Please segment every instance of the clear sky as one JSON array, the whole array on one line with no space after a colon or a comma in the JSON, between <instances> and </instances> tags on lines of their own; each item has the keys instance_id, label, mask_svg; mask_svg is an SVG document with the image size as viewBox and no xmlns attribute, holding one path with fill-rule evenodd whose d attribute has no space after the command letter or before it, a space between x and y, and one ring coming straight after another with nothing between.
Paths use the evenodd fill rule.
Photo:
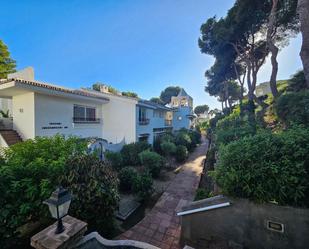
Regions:
<instances>
[{"instance_id":1,"label":"clear sky","mask_svg":"<svg viewBox=\"0 0 309 249\"><path fill-rule=\"evenodd\" d=\"M180 85L193 97L195 105L202 104L209 104L212 108L220 106L214 97L210 97L204 91L205 80L204 73L213 63L213 58L200 53L197 42L200 33L199 28L206 19L215 15L219 17L223 16L233 4L234 0L99 0L84 1L62 0L44 1L38 0L1 0L0 29L0 38L8 45L13 58L17 61L18 70L30 65L35 68L36 79L47 82L74 88L90 86L94 82L104 82L120 90L137 92L140 97L147 99L160 94L161 90L170 85ZM300 48L301 38L297 37L279 54L279 79L287 78L302 66L298 55ZM259 82L267 81L270 76L270 66L266 63L259 76Z\"/></svg>"}]
</instances>

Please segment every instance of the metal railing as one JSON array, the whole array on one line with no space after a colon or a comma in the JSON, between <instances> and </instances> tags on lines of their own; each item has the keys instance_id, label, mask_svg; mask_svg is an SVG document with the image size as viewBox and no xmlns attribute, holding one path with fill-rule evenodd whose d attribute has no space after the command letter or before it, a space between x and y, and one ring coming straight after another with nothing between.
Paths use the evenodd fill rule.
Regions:
<instances>
[{"instance_id":1,"label":"metal railing","mask_svg":"<svg viewBox=\"0 0 309 249\"><path fill-rule=\"evenodd\" d=\"M98 118L85 118L77 117L73 117L73 123L100 123L100 119Z\"/></svg>"},{"instance_id":2,"label":"metal railing","mask_svg":"<svg viewBox=\"0 0 309 249\"><path fill-rule=\"evenodd\" d=\"M172 120L165 120L165 126L172 126Z\"/></svg>"},{"instance_id":3,"label":"metal railing","mask_svg":"<svg viewBox=\"0 0 309 249\"><path fill-rule=\"evenodd\" d=\"M145 119L143 120L139 120L139 125L148 125L149 123L149 119Z\"/></svg>"}]
</instances>

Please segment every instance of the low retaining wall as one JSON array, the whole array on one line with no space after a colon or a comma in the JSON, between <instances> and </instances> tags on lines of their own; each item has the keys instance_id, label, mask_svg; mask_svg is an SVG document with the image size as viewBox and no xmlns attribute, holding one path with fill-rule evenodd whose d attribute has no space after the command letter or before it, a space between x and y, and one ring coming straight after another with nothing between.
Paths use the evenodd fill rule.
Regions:
<instances>
[{"instance_id":1,"label":"low retaining wall","mask_svg":"<svg viewBox=\"0 0 309 249\"><path fill-rule=\"evenodd\" d=\"M182 222L181 239L182 243L200 249L209 248L210 245L219 241L223 241L232 248L269 249L304 249L309 248L309 209L296 208L271 204L257 204L245 199L228 198L223 196L218 196L210 198L192 203L183 208L180 213Z\"/></svg>"}]
</instances>

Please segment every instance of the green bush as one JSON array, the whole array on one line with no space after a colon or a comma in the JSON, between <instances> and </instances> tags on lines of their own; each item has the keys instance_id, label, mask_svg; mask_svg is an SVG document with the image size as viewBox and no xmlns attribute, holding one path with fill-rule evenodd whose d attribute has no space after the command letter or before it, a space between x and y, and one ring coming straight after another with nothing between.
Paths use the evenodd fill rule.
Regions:
<instances>
[{"instance_id":1,"label":"green bush","mask_svg":"<svg viewBox=\"0 0 309 249\"><path fill-rule=\"evenodd\" d=\"M196 191L196 192L195 196L194 201L196 201L208 198L213 196L213 193L208 190L204 188L198 188Z\"/></svg>"},{"instance_id":2,"label":"green bush","mask_svg":"<svg viewBox=\"0 0 309 249\"><path fill-rule=\"evenodd\" d=\"M175 144L177 145L181 145L185 146L188 150L190 150L192 145L191 146L192 141L190 135L189 136L188 132L182 130L180 131L176 134L175 140Z\"/></svg>"},{"instance_id":3,"label":"green bush","mask_svg":"<svg viewBox=\"0 0 309 249\"><path fill-rule=\"evenodd\" d=\"M279 118L285 125L289 126L294 123L299 124L303 124L307 126L309 125L309 92L308 90L306 91L299 92L293 93L288 93L280 96L275 103L274 107L275 111Z\"/></svg>"},{"instance_id":4,"label":"green bush","mask_svg":"<svg viewBox=\"0 0 309 249\"><path fill-rule=\"evenodd\" d=\"M138 174L135 168L129 166L122 168L119 172L118 176L120 183L120 189L125 191L129 191L132 190L133 186L133 183Z\"/></svg>"},{"instance_id":5,"label":"green bush","mask_svg":"<svg viewBox=\"0 0 309 249\"><path fill-rule=\"evenodd\" d=\"M243 116L240 115L240 110L241 109L237 108L229 115L224 117L219 120L218 120L215 131L216 135L216 142L219 144L227 144L233 141L235 141L243 137L250 136L255 134L255 131L250 124L249 119L247 115Z\"/></svg>"},{"instance_id":6,"label":"green bush","mask_svg":"<svg viewBox=\"0 0 309 249\"><path fill-rule=\"evenodd\" d=\"M14 247L12 243L18 242L17 236L19 236L17 228L29 222L34 222L45 217L50 217L48 210L42 202L49 197L51 193L59 183L58 179L63 173L66 159L74 155L81 154L85 154L87 150L87 144L83 141L73 137L66 139L59 135L49 138L41 137L16 144L4 150L4 154L0 166L0 226L0 248Z\"/></svg>"},{"instance_id":7,"label":"green bush","mask_svg":"<svg viewBox=\"0 0 309 249\"><path fill-rule=\"evenodd\" d=\"M75 156L66 162L65 173L61 179L62 185L68 189L72 195L73 199L71 205L70 214L82 220L87 222L90 229L95 229L106 236L108 236L113 229L114 213L118 205L119 200L118 187L118 181L117 174L96 157L93 155L83 155L79 156Z\"/></svg>"},{"instance_id":8,"label":"green bush","mask_svg":"<svg viewBox=\"0 0 309 249\"><path fill-rule=\"evenodd\" d=\"M164 161L163 159L158 153L149 151L150 150L147 150L140 153L139 156L141 164L148 170L153 177L158 177L162 168L164 165Z\"/></svg>"},{"instance_id":9,"label":"green bush","mask_svg":"<svg viewBox=\"0 0 309 249\"><path fill-rule=\"evenodd\" d=\"M175 157L177 162L183 162L187 159L188 155L188 151L186 147L182 145L178 145L176 148Z\"/></svg>"},{"instance_id":10,"label":"green bush","mask_svg":"<svg viewBox=\"0 0 309 249\"><path fill-rule=\"evenodd\" d=\"M176 152L176 145L174 143L170 142L166 142L168 141L161 143L161 150L163 154L163 155L168 157L172 155Z\"/></svg>"},{"instance_id":11,"label":"green bush","mask_svg":"<svg viewBox=\"0 0 309 249\"><path fill-rule=\"evenodd\" d=\"M161 144L165 142L168 142L175 143L175 139L172 133L168 133L164 134L155 138L153 145L154 151L162 155L163 153L161 149Z\"/></svg>"},{"instance_id":12,"label":"green bush","mask_svg":"<svg viewBox=\"0 0 309 249\"><path fill-rule=\"evenodd\" d=\"M305 163L308 159L309 143L309 130L302 127L295 127L279 134L263 133L250 137L246 137L225 146L221 146L219 152L219 161L216 170L213 174L224 192L234 196L248 198L260 202L275 201L283 205L293 205L298 206L309 205L309 177L309 165Z\"/></svg>"},{"instance_id":13,"label":"green bush","mask_svg":"<svg viewBox=\"0 0 309 249\"><path fill-rule=\"evenodd\" d=\"M123 146L121 153L123 160L124 165L130 165L135 166L140 165L140 162L138 154L145 150L150 149L151 146L146 142L137 142L135 143L131 143Z\"/></svg>"},{"instance_id":14,"label":"green bush","mask_svg":"<svg viewBox=\"0 0 309 249\"><path fill-rule=\"evenodd\" d=\"M196 131L192 130L194 131L189 131L189 135L191 139L191 145L192 147L196 147L196 145L201 143L201 133L197 131Z\"/></svg>"},{"instance_id":15,"label":"green bush","mask_svg":"<svg viewBox=\"0 0 309 249\"><path fill-rule=\"evenodd\" d=\"M305 75L303 70L296 72L288 82L288 85L287 90L289 91L296 92L301 91L307 89Z\"/></svg>"},{"instance_id":16,"label":"green bush","mask_svg":"<svg viewBox=\"0 0 309 249\"><path fill-rule=\"evenodd\" d=\"M106 159L112 166L115 170L119 170L124 166L123 161L121 153L117 152L108 151L104 153L106 154L105 155Z\"/></svg>"},{"instance_id":17,"label":"green bush","mask_svg":"<svg viewBox=\"0 0 309 249\"><path fill-rule=\"evenodd\" d=\"M133 188L134 192L138 194L139 197L143 200L150 198L154 190L153 187L153 182L152 178L150 174L146 172L140 175L136 175L138 176L134 178Z\"/></svg>"}]
</instances>

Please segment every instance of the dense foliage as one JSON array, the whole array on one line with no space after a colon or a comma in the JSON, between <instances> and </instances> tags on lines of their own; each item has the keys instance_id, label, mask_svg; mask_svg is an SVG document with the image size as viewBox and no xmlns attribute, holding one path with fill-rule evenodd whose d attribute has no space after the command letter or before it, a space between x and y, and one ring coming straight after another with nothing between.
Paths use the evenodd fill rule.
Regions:
<instances>
[{"instance_id":1,"label":"dense foliage","mask_svg":"<svg viewBox=\"0 0 309 249\"><path fill-rule=\"evenodd\" d=\"M220 155L218 165L214 174L217 181L220 186L225 193L238 197L249 198L256 201L261 202L275 201L283 205L296 205L301 206L308 205L309 197L309 184L308 180L309 174L309 160L308 156L309 146L309 130L302 127L294 127L287 131L276 134L265 132L249 137L242 138L238 141L232 142L227 145L220 147Z\"/></svg>"},{"instance_id":2,"label":"dense foliage","mask_svg":"<svg viewBox=\"0 0 309 249\"><path fill-rule=\"evenodd\" d=\"M106 153L105 151L105 155L106 159L112 166L115 170L120 170L123 166L123 159L121 153L117 152L107 151Z\"/></svg>"},{"instance_id":3,"label":"dense foliage","mask_svg":"<svg viewBox=\"0 0 309 249\"><path fill-rule=\"evenodd\" d=\"M294 123L299 124L309 125L309 90L305 91L297 92L294 92L285 94L280 96L277 100L274 106L276 112L281 121L286 125L289 126Z\"/></svg>"},{"instance_id":4,"label":"dense foliage","mask_svg":"<svg viewBox=\"0 0 309 249\"><path fill-rule=\"evenodd\" d=\"M141 199L142 200L146 200L150 198L154 190L153 187L153 180L151 176L148 172L144 172L146 173L143 173L134 178L133 186L133 190Z\"/></svg>"},{"instance_id":5,"label":"dense foliage","mask_svg":"<svg viewBox=\"0 0 309 249\"><path fill-rule=\"evenodd\" d=\"M117 174L101 161L93 155L82 155L80 156L75 156L66 162L64 174L61 178L62 186L66 187L69 190L73 197L70 210L70 214L82 220L87 222L90 229L94 229L106 236L110 235L114 227L113 218L114 212L117 208L119 199L118 188L118 181Z\"/></svg>"},{"instance_id":6,"label":"dense foliage","mask_svg":"<svg viewBox=\"0 0 309 249\"><path fill-rule=\"evenodd\" d=\"M49 217L48 209L41 202L49 197L51 193L59 183L59 176L63 175L66 161L69 157L84 154L87 148L84 142L76 138L71 138L65 139L60 136L55 136L51 138L37 138L34 140L28 140L22 143L16 144L4 150L0 166L0 190L2 194L0 196L0 231L1 243L10 243L9 240L16 241L16 236L18 236L18 228L26 223L36 221L43 217Z\"/></svg>"},{"instance_id":7,"label":"dense foliage","mask_svg":"<svg viewBox=\"0 0 309 249\"><path fill-rule=\"evenodd\" d=\"M123 160L124 165L129 165L136 166L141 164L138 154L150 148L150 145L146 142L135 142L137 143L132 143L124 145L121 151L121 153Z\"/></svg>"},{"instance_id":8,"label":"dense foliage","mask_svg":"<svg viewBox=\"0 0 309 249\"><path fill-rule=\"evenodd\" d=\"M177 162L183 162L187 159L188 155L188 151L186 147L182 145L178 145L176 148L175 157Z\"/></svg>"},{"instance_id":9,"label":"dense foliage","mask_svg":"<svg viewBox=\"0 0 309 249\"><path fill-rule=\"evenodd\" d=\"M0 40L0 79L4 79L6 78L8 74L15 72L16 64L16 63L10 56L10 52L9 54L8 47L2 42L4 41Z\"/></svg>"},{"instance_id":10,"label":"dense foliage","mask_svg":"<svg viewBox=\"0 0 309 249\"><path fill-rule=\"evenodd\" d=\"M138 174L137 170L133 167L128 166L123 168L119 171L118 176L120 183L120 189L124 191L128 191L132 190L135 179L138 175Z\"/></svg>"},{"instance_id":11,"label":"dense foliage","mask_svg":"<svg viewBox=\"0 0 309 249\"><path fill-rule=\"evenodd\" d=\"M149 172L153 177L158 177L162 168L163 168L164 164L164 158L161 157L158 153L150 151L151 150L145 150L139 154L139 158L141 163Z\"/></svg>"},{"instance_id":12,"label":"dense foliage","mask_svg":"<svg viewBox=\"0 0 309 249\"><path fill-rule=\"evenodd\" d=\"M164 156L169 156L173 155L176 151L176 145L174 143L166 141L166 142L161 143L161 150Z\"/></svg>"}]
</instances>

